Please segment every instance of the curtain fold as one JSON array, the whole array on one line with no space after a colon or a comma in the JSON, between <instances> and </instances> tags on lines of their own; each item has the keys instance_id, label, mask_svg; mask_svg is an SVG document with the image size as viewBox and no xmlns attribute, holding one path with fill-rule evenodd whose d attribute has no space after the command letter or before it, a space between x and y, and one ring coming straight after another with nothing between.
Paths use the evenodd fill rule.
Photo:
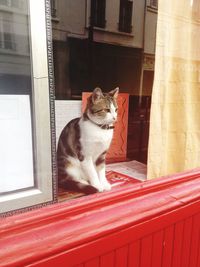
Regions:
<instances>
[{"instance_id":1,"label":"curtain fold","mask_svg":"<svg viewBox=\"0 0 200 267\"><path fill-rule=\"evenodd\" d=\"M154 83L152 97L148 154L148 170L147 177L150 179L183 171L195 168L200 166L200 0L159 0L157 32L155 72Z\"/></svg>"}]
</instances>

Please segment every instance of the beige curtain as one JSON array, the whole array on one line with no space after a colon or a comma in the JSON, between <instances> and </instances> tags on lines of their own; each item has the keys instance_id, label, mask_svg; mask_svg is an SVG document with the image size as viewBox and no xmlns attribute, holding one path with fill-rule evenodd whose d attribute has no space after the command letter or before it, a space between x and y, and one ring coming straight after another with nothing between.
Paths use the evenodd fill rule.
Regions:
<instances>
[{"instance_id":1,"label":"beige curtain","mask_svg":"<svg viewBox=\"0 0 200 267\"><path fill-rule=\"evenodd\" d=\"M191 169L200 166L200 0L160 0L159 4L156 49L155 77L153 89L151 112L148 157L148 179L150 179Z\"/></svg>"}]
</instances>

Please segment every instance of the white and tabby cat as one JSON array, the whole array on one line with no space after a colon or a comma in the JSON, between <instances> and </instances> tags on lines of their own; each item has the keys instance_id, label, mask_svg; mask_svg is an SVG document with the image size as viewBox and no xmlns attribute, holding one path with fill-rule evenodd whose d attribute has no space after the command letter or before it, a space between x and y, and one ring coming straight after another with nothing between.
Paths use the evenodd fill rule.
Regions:
<instances>
[{"instance_id":1,"label":"white and tabby cat","mask_svg":"<svg viewBox=\"0 0 200 267\"><path fill-rule=\"evenodd\" d=\"M96 88L88 99L87 102L87 106L82 116L82 117L74 119L68 123L62 131L59 139L57 153L58 175L58 186L70 190L80 191L88 194L106 191L111 189L111 185L107 180L105 174L105 156L111 142L113 134L114 125L113 125L117 118L117 98L119 89L117 88L107 93L102 93L101 88Z\"/></svg>"}]
</instances>

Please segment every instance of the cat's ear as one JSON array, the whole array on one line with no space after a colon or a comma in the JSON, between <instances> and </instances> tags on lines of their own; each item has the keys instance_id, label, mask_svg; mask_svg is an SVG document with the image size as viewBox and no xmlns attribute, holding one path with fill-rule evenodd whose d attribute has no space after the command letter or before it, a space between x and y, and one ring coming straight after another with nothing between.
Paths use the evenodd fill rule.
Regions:
<instances>
[{"instance_id":1,"label":"cat's ear","mask_svg":"<svg viewBox=\"0 0 200 267\"><path fill-rule=\"evenodd\" d=\"M119 91L119 87L118 87L113 90L109 92L109 95L113 97L113 98L117 98L118 96Z\"/></svg>"},{"instance_id":2,"label":"cat's ear","mask_svg":"<svg viewBox=\"0 0 200 267\"><path fill-rule=\"evenodd\" d=\"M103 94L100 88L98 87L96 88L95 88L92 94L92 99L93 103L97 102L99 100L103 97Z\"/></svg>"}]
</instances>

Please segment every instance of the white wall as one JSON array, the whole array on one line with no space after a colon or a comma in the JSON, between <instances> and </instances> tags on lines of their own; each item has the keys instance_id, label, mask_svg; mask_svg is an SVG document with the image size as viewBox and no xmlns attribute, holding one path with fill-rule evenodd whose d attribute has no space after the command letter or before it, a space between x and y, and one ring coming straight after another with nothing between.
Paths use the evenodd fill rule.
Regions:
<instances>
[{"instance_id":1,"label":"white wall","mask_svg":"<svg viewBox=\"0 0 200 267\"><path fill-rule=\"evenodd\" d=\"M144 52L150 54L155 54L155 49L156 37L157 19L157 13L156 11L152 11L147 8L146 16L145 21L145 36L144 41L145 39L144 46Z\"/></svg>"},{"instance_id":2,"label":"white wall","mask_svg":"<svg viewBox=\"0 0 200 267\"><path fill-rule=\"evenodd\" d=\"M67 35L70 34L74 34L78 37L80 38L84 38L86 33L85 31L86 11L86 0L56 0L57 18L53 20L53 38L57 40L59 40L66 41Z\"/></svg>"}]
</instances>

